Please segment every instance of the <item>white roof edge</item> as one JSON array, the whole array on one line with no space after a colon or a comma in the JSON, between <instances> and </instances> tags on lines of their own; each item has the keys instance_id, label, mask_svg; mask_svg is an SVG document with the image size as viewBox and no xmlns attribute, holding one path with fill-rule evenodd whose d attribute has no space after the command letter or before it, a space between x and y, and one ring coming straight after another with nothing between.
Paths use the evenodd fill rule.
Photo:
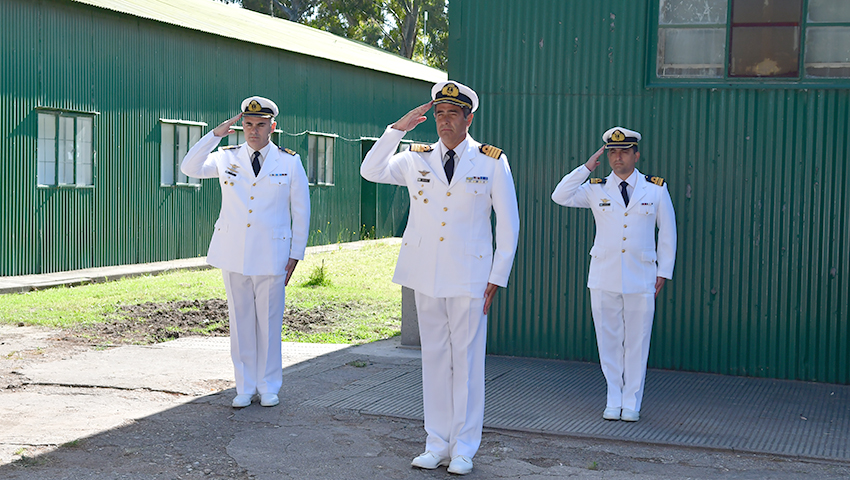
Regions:
<instances>
[{"instance_id":1,"label":"white roof edge","mask_svg":"<svg viewBox=\"0 0 850 480\"><path fill-rule=\"evenodd\" d=\"M308 26L273 17L212 0L71 0L75 2L168 24L256 44L413 79L436 83L449 79L446 72L405 58L362 43L343 38Z\"/></svg>"}]
</instances>

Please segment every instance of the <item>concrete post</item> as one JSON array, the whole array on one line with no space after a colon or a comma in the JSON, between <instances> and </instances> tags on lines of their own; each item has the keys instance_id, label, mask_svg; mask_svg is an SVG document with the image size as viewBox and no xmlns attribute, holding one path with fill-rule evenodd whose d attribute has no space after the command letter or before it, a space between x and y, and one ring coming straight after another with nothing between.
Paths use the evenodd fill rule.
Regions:
<instances>
[{"instance_id":1,"label":"concrete post","mask_svg":"<svg viewBox=\"0 0 850 480\"><path fill-rule=\"evenodd\" d=\"M415 297L413 289L402 287L402 313L401 336L401 345L411 347L420 347L420 342L418 323L418 318L415 305Z\"/></svg>"}]
</instances>

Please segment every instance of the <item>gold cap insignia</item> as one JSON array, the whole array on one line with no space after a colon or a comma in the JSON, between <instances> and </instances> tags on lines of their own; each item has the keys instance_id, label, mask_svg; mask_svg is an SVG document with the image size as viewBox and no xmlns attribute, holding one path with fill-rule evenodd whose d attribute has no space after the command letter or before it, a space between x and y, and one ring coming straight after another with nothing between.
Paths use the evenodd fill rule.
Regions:
<instances>
[{"instance_id":1,"label":"gold cap insignia","mask_svg":"<svg viewBox=\"0 0 850 480\"><path fill-rule=\"evenodd\" d=\"M616 142L620 142L624 140L625 139L625 135L619 130L615 130L611 135L611 140Z\"/></svg>"},{"instance_id":2,"label":"gold cap insignia","mask_svg":"<svg viewBox=\"0 0 850 480\"><path fill-rule=\"evenodd\" d=\"M457 86L451 83L449 83L444 86L441 92L443 96L457 97L459 93L459 90Z\"/></svg>"},{"instance_id":3,"label":"gold cap insignia","mask_svg":"<svg viewBox=\"0 0 850 480\"><path fill-rule=\"evenodd\" d=\"M262 108L260 104L256 100L252 100L254 101L251 101L247 108L248 111L253 112L259 112Z\"/></svg>"}]
</instances>

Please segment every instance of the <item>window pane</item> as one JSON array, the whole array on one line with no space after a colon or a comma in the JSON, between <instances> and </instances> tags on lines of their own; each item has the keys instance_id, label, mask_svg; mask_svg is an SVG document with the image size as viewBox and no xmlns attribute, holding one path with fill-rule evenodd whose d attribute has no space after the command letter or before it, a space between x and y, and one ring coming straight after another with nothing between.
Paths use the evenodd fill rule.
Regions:
<instances>
[{"instance_id":1,"label":"window pane","mask_svg":"<svg viewBox=\"0 0 850 480\"><path fill-rule=\"evenodd\" d=\"M320 183L326 183L326 151L327 137L318 137L317 146L318 144L317 157L317 181Z\"/></svg>"},{"instance_id":2,"label":"window pane","mask_svg":"<svg viewBox=\"0 0 850 480\"><path fill-rule=\"evenodd\" d=\"M74 146L74 117L58 117L59 129L59 137L58 146L59 150L58 161L59 163L58 168L59 184L67 185L74 184L74 161L75 157Z\"/></svg>"},{"instance_id":3,"label":"window pane","mask_svg":"<svg viewBox=\"0 0 850 480\"><path fill-rule=\"evenodd\" d=\"M174 173L175 169L174 156L175 147L174 142L174 124L163 123L161 126L161 185L174 185Z\"/></svg>"},{"instance_id":4,"label":"window pane","mask_svg":"<svg viewBox=\"0 0 850 480\"><path fill-rule=\"evenodd\" d=\"M56 181L55 176L55 172L56 150L55 146L56 140L56 115L38 113L38 120L37 161L38 165L37 174L37 183L40 185L55 185Z\"/></svg>"},{"instance_id":5,"label":"window pane","mask_svg":"<svg viewBox=\"0 0 850 480\"><path fill-rule=\"evenodd\" d=\"M729 75L741 77L794 77L798 75L799 27L732 27Z\"/></svg>"},{"instance_id":6,"label":"window pane","mask_svg":"<svg viewBox=\"0 0 850 480\"><path fill-rule=\"evenodd\" d=\"M334 137L328 137L327 142L325 155L326 159L325 174L325 183L329 184L333 184L334 141Z\"/></svg>"},{"instance_id":7,"label":"window pane","mask_svg":"<svg viewBox=\"0 0 850 480\"><path fill-rule=\"evenodd\" d=\"M176 125L175 127L177 144L176 155L175 161L178 166L182 161L188 151L188 127L185 125ZM177 175L177 183L187 183L187 176L178 168L176 169Z\"/></svg>"},{"instance_id":8,"label":"window pane","mask_svg":"<svg viewBox=\"0 0 850 480\"><path fill-rule=\"evenodd\" d=\"M92 170L93 164L93 149L92 145L93 141L92 137L93 123L93 119L89 117L77 117L77 130L76 141L77 151L76 160L77 176L76 183L78 186L85 185L93 185L93 174Z\"/></svg>"},{"instance_id":9,"label":"window pane","mask_svg":"<svg viewBox=\"0 0 850 480\"><path fill-rule=\"evenodd\" d=\"M806 75L818 77L850 77L850 27L809 27L806 32L806 44L805 59Z\"/></svg>"},{"instance_id":10,"label":"window pane","mask_svg":"<svg viewBox=\"0 0 850 480\"><path fill-rule=\"evenodd\" d=\"M188 144L190 149L193 146L199 141L202 136L202 131L200 126L189 126L189 137ZM187 177L190 184L200 184L200 179L192 177ZM182 163L182 156L180 160Z\"/></svg>"},{"instance_id":11,"label":"window pane","mask_svg":"<svg viewBox=\"0 0 850 480\"><path fill-rule=\"evenodd\" d=\"M317 137L314 135L308 135L308 169L307 174L309 183L317 183L316 173L317 153Z\"/></svg>"},{"instance_id":12,"label":"window pane","mask_svg":"<svg viewBox=\"0 0 850 480\"><path fill-rule=\"evenodd\" d=\"M725 54L726 32L724 27L711 29L703 28L687 29L665 28L659 30L657 73L658 77L722 77Z\"/></svg>"},{"instance_id":13,"label":"window pane","mask_svg":"<svg viewBox=\"0 0 850 480\"><path fill-rule=\"evenodd\" d=\"M850 22L850 1L844 0L809 0L808 9L808 22Z\"/></svg>"},{"instance_id":14,"label":"window pane","mask_svg":"<svg viewBox=\"0 0 850 480\"><path fill-rule=\"evenodd\" d=\"M801 22L802 10L802 0L734 0L732 10L732 20L733 24L744 23L754 23L758 24L771 23L789 23L798 24Z\"/></svg>"},{"instance_id":15,"label":"window pane","mask_svg":"<svg viewBox=\"0 0 850 480\"><path fill-rule=\"evenodd\" d=\"M660 0L659 24L721 24L726 22L727 16L727 6L728 0Z\"/></svg>"}]
</instances>

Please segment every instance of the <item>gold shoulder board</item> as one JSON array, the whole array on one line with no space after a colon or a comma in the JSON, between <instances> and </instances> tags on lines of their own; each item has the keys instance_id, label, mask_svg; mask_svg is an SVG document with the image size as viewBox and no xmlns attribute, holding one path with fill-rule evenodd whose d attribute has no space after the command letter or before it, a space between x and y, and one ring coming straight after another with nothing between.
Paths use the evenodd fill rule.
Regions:
<instances>
[{"instance_id":1,"label":"gold shoulder board","mask_svg":"<svg viewBox=\"0 0 850 480\"><path fill-rule=\"evenodd\" d=\"M281 150L290 155L296 155L296 153L295 151L288 148L281 148Z\"/></svg>"},{"instance_id":2,"label":"gold shoulder board","mask_svg":"<svg viewBox=\"0 0 850 480\"><path fill-rule=\"evenodd\" d=\"M605 178L591 178L590 180L590 184L605 184L607 179Z\"/></svg>"},{"instance_id":3,"label":"gold shoulder board","mask_svg":"<svg viewBox=\"0 0 850 480\"><path fill-rule=\"evenodd\" d=\"M479 148L481 153L492 158L499 159L503 153L502 149L489 145L483 144Z\"/></svg>"},{"instance_id":4,"label":"gold shoulder board","mask_svg":"<svg viewBox=\"0 0 850 480\"><path fill-rule=\"evenodd\" d=\"M240 148L241 145L230 145L226 146L220 147L220 150L227 150L236 149Z\"/></svg>"},{"instance_id":5,"label":"gold shoulder board","mask_svg":"<svg viewBox=\"0 0 850 480\"><path fill-rule=\"evenodd\" d=\"M646 180L650 183L652 183L658 186L663 186L665 183L664 179L661 177L646 175Z\"/></svg>"},{"instance_id":6,"label":"gold shoulder board","mask_svg":"<svg viewBox=\"0 0 850 480\"><path fill-rule=\"evenodd\" d=\"M423 153L430 152L434 149L431 145L423 144L411 144L410 147L410 151L415 152Z\"/></svg>"}]
</instances>

